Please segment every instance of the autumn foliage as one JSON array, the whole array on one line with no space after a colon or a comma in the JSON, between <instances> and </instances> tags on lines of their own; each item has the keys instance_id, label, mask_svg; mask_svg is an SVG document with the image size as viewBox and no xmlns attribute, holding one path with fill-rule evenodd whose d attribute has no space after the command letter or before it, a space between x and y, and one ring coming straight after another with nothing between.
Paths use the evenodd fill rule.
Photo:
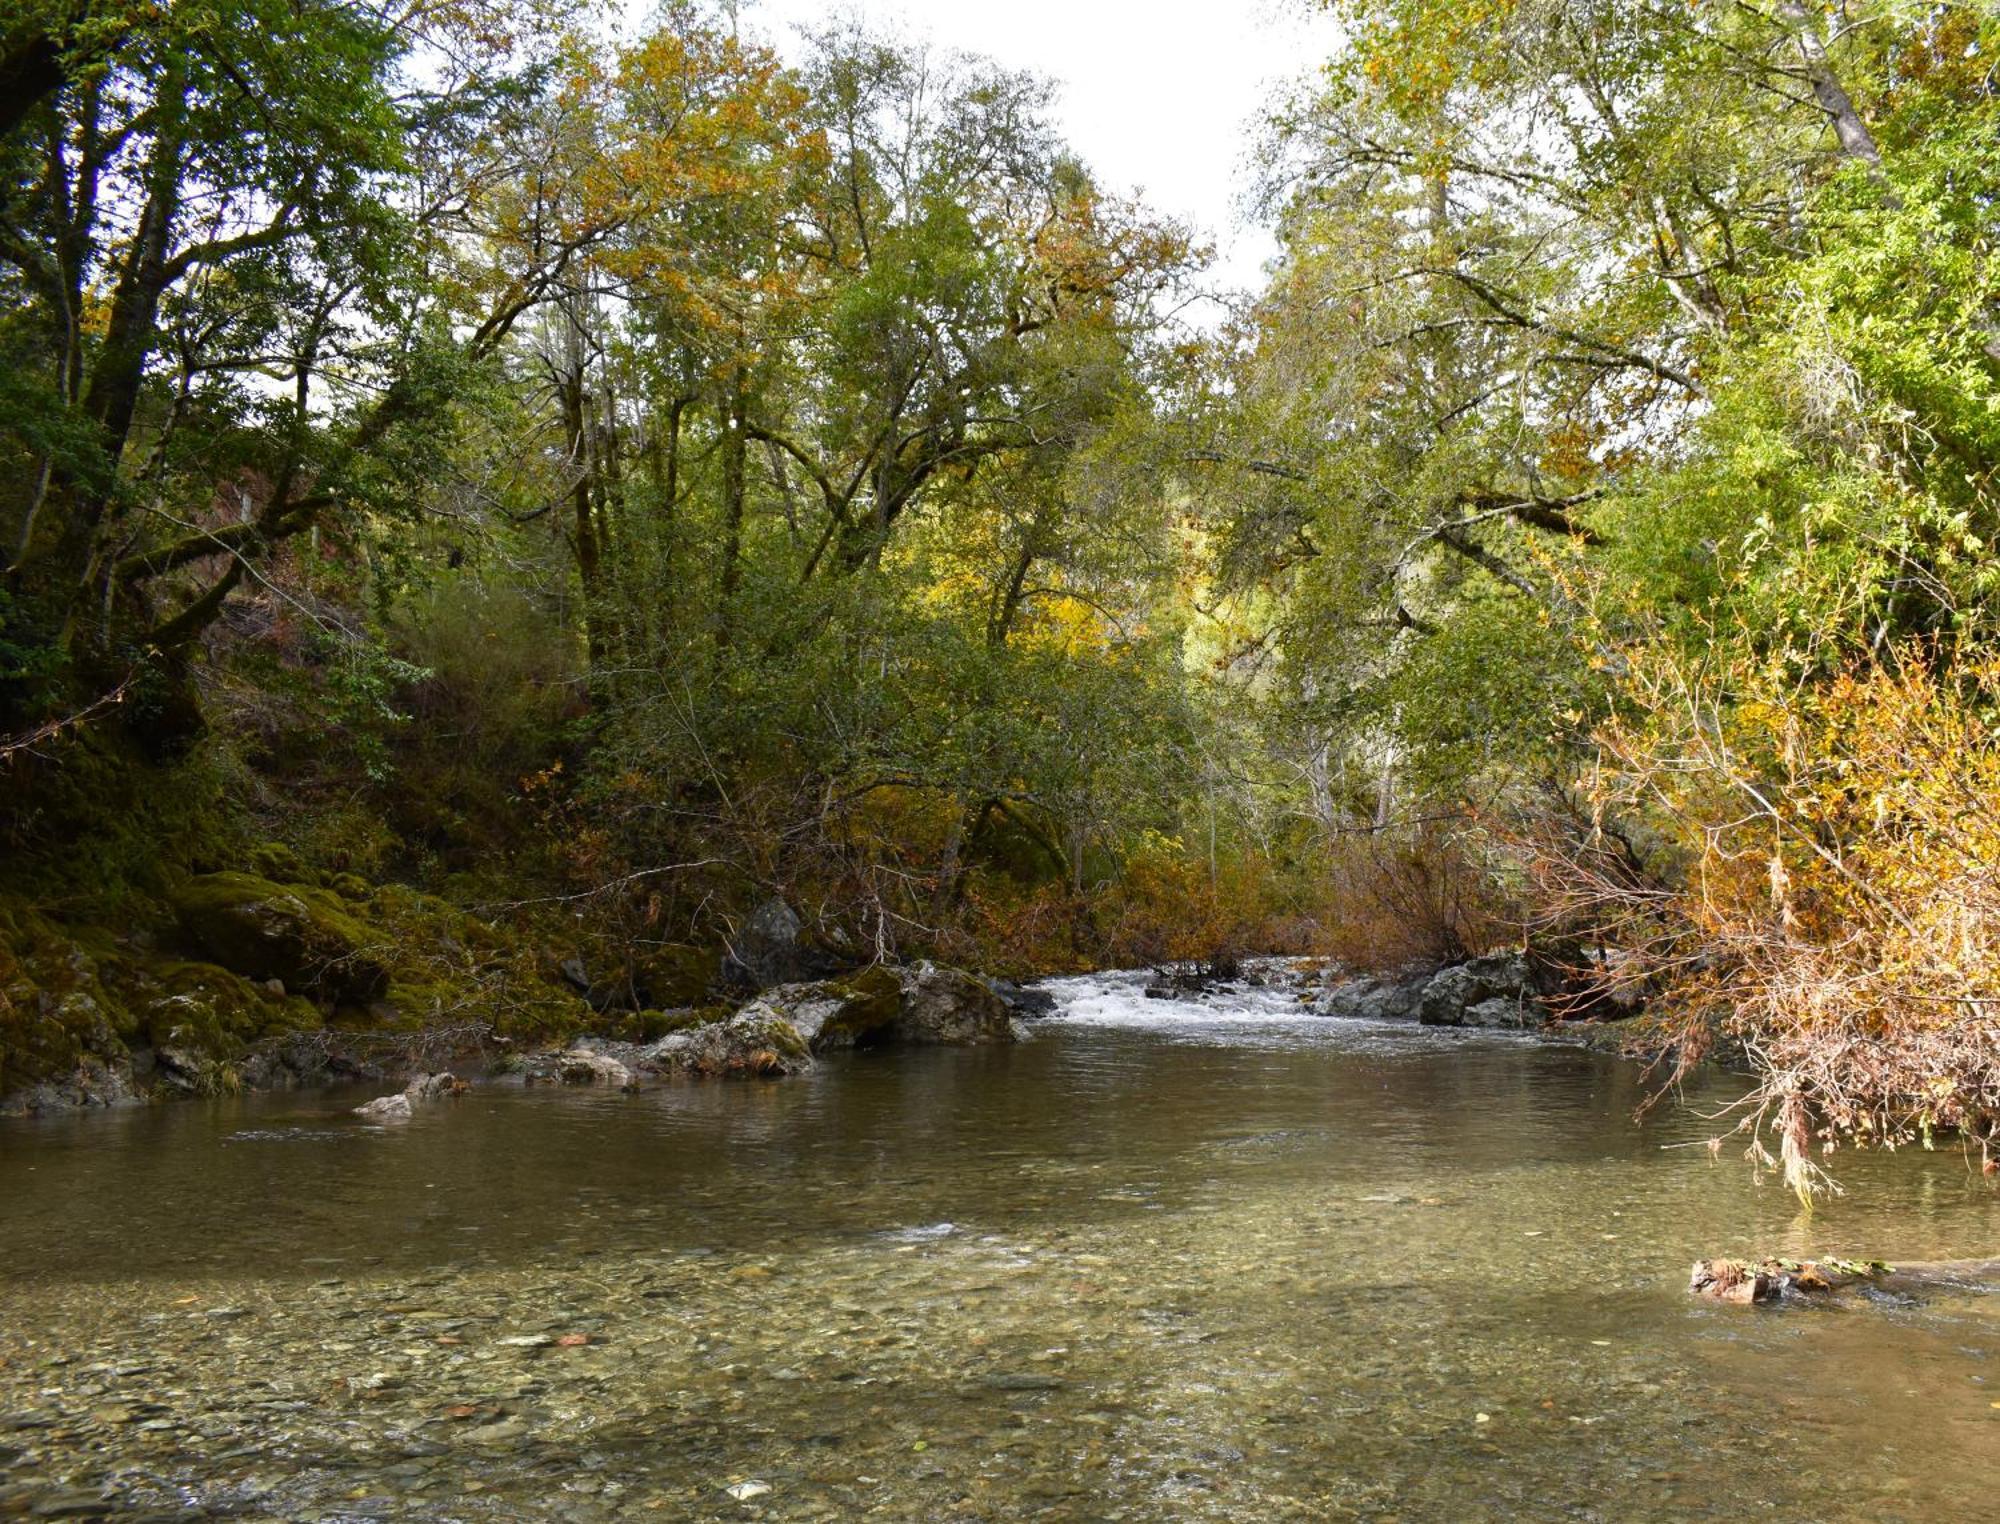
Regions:
<instances>
[{"instance_id":1,"label":"autumn foliage","mask_svg":"<svg viewBox=\"0 0 2000 1524\"><path fill-rule=\"evenodd\" d=\"M1961 1131L1983 1141L2000 1121L2000 740L1992 707L2000 661L1990 654L1954 661L1935 643L1916 643L1819 678L1774 662L1686 661L1655 647L1630 650L1620 715L1597 731L1599 761L1577 790L1588 828L1549 812L1532 860L1545 925L1588 931L1622 955L1598 974L1603 983L1645 990L1657 1013L1652 1038L1671 1047L1678 1073L1717 1051L1749 1059L1759 1083L1743 1103L1745 1128L1761 1157L1772 1134L1787 1181L1805 1191L1827 1183L1810 1155L1842 1139L1891 1146Z\"/></svg>"}]
</instances>

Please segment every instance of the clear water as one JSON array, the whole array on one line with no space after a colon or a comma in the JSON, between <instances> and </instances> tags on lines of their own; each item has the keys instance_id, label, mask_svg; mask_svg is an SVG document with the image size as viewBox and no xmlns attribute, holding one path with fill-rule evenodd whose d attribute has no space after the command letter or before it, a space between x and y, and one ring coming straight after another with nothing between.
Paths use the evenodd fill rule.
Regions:
<instances>
[{"instance_id":1,"label":"clear water","mask_svg":"<svg viewBox=\"0 0 2000 1524\"><path fill-rule=\"evenodd\" d=\"M1200 1003L1142 1001L1130 978L1066 981L1067 1013L1017 1049L864 1054L797 1081L671 1085L636 1096L485 1085L397 1130L371 1130L346 1113L364 1094L318 1093L0 1125L0 1514L299 1520L1315 1520L1772 1518L1935 1521L1990 1517L2000 1485L2000 1297L1770 1311L1700 1305L1683 1292L1692 1258L1755 1251L1941 1259L2000 1254L2000 1203L1957 1151L1839 1159L1849 1194L1805 1221L1782 1189L1694 1146L1710 1130L1683 1112L1632 1123L1644 1086L1628 1064L1514 1038L1316 1020L1275 991Z\"/></svg>"}]
</instances>

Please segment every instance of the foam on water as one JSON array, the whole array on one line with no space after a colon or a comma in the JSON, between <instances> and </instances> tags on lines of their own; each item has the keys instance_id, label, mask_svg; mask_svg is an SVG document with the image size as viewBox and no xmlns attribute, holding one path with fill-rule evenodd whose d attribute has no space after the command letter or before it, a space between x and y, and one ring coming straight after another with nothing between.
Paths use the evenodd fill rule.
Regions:
<instances>
[{"instance_id":1,"label":"foam on water","mask_svg":"<svg viewBox=\"0 0 2000 1524\"><path fill-rule=\"evenodd\" d=\"M1039 986L1057 1000L1057 1011L1037 1024L1119 1029L1154 1034L1174 1042L1205 1046L1268 1048L1323 1046L1351 1052L1431 1051L1464 1043L1513 1044L1535 1040L1531 1035L1483 1029L1433 1028L1410 1022L1326 1016L1302 1001L1295 960L1273 959L1246 965L1246 972L1264 982L1235 981L1206 993L1180 993L1163 998L1144 993L1160 977L1150 970L1125 970L1048 979Z\"/></svg>"}]
</instances>

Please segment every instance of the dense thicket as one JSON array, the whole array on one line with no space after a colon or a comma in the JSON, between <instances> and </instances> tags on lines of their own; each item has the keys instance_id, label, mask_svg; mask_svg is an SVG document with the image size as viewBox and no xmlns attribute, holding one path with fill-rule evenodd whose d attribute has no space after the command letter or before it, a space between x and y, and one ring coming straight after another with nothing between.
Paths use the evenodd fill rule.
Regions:
<instances>
[{"instance_id":1,"label":"dense thicket","mask_svg":"<svg viewBox=\"0 0 2000 1524\"><path fill-rule=\"evenodd\" d=\"M10 878L37 901L85 917L275 836L320 869L416 883L607 948L732 938L751 906L782 894L849 949L930 949L1020 967L1287 940L1386 962L1531 935L1600 992L1650 995L1657 1042L1686 1063L1724 1043L1764 1076L1750 1116L1803 1185L1814 1141L1986 1131L2000 1112L1994 703L2000 384L2000 21L1976 4L1340 0L1348 46L1273 115L1262 163L1284 253L1235 324L1204 334L1176 318L1201 257L1188 232L1105 190L1052 132L1042 81L835 24L781 61L702 5L671 3L629 44L553 0L42 1L13 8L0 41L0 721Z\"/></svg>"}]
</instances>

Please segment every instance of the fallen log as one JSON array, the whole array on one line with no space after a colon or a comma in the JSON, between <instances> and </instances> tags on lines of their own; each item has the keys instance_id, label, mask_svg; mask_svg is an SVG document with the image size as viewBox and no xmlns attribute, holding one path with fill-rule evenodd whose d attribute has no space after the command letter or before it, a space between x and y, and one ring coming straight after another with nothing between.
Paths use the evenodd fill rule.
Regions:
<instances>
[{"instance_id":1,"label":"fallen log","mask_svg":"<svg viewBox=\"0 0 2000 1524\"><path fill-rule=\"evenodd\" d=\"M1879 1261L1860 1261L1831 1258L1809 1261L1769 1258L1756 1261L1720 1258L1695 1261L1690 1278L1689 1293L1713 1300L1743 1304L1775 1302L1791 1298L1825 1297L1856 1287L1902 1295L1949 1289L1985 1291L2000 1289L2000 1259L1924 1262L1892 1265Z\"/></svg>"}]
</instances>

